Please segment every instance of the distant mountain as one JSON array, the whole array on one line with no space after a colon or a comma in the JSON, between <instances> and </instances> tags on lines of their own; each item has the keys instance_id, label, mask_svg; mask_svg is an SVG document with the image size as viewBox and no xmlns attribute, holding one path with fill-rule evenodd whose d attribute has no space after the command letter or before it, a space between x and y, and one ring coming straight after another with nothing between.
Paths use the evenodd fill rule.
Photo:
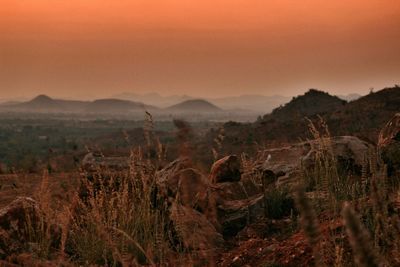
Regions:
<instances>
[{"instance_id":1,"label":"distant mountain","mask_svg":"<svg viewBox=\"0 0 400 267\"><path fill-rule=\"evenodd\" d=\"M44 110L65 109L66 107L65 102L60 100L55 100L45 95L40 95L30 101L23 103L22 103L18 105L19 107L29 109Z\"/></svg>"},{"instance_id":2,"label":"distant mountain","mask_svg":"<svg viewBox=\"0 0 400 267\"><path fill-rule=\"evenodd\" d=\"M82 101L68 100L54 99L45 95L40 95L29 101L20 103L5 103L0 105L0 110L5 111L19 112L56 113L108 113L112 114L117 113L125 113L135 111L141 111L146 109L152 111L157 110L157 108L137 102L115 99L103 99L92 101Z\"/></svg>"},{"instance_id":3,"label":"distant mountain","mask_svg":"<svg viewBox=\"0 0 400 267\"><path fill-rule=\"evenodd\" d=\"M215 105L205 100L201 99L195 99L193 100L188 100L172 106L169 107L165 110L172 112L183 112L187 113L208 112L220 112L224 111Z\"/></svg>"},{"instance_id":4,"label":"distant mountain","mask_svg":"<svg viewBox=\"0 0 400 267\"><path fill-rule=\"evenodd\" d=\"M0 106L7 109L11 111L30 112L79 112L83 110L85 106L89 102L79 101L75 101L54 99L49 97L45 95L40 95L29 101L20 103L14 103L4 104Z\"/></svg>"},{"instance_id":5,"label":"distant mountain","mask_svg":"<svg viewBox=\"0 0 400 267\"><path fill-rule=\"evenodd\" d=\"M270 96L258 95L242 95L238 96L215 98L202 98L207 101L208 101L225 110L245 110L260 113L269 113L275 108L290 101L290 97L288 97L277 95ZM140 94L130 93L123 93L115 95L111 96L115 98L146 103L152 105L164 108L180 103L187 100L193 100L198 98L186 95L178 95L162 96L157 93Z\"/></svg>"},{"instance_id":6,"label":"distant mountain","mask_svg":"<svg viewBox=\"0 0 400 267\"><path fill-rule=\"evenodd\" d=\"M160 94L156 93L139 94L126 92L121 94L113 95L112 98L114 98L145 103L151 105L163 108L165 108L173 105L187 100L194 99L194 97L189 96L185 95L181 95L161 96Z\"/></svg>"},{"instance_id":7,"label":"distant mountain","mask_svg":"<svg viewBox=\"0 0 400 267\"><path fill-rule=\"evenodd\" d=\"M85 109L85 112L92 113L120 113L136 111L140 111L149 110L153 111L157 109L157 108L142 103L125 100L115 99L99 99L101 100L96 100L88 104Z\"/></svg>"}]
</instances>

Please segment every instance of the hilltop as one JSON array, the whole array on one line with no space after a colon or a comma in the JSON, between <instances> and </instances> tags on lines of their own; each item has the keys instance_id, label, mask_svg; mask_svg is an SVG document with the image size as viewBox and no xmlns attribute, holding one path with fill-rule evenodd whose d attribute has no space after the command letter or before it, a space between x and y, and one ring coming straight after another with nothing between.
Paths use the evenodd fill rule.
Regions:
<instances>
[{"instance_id":1,"label":"hilltop","mask_svg":"<svg viewBox=\"0 0 400 267\"><path fill-rule=\"evenodd\" d=\"M314 89L311 89L303 95L295 97L288 103L273 110L271 114L265 115L263 119L267 120L271 118L282 120L295 120L300 119L318 114L321 115L344 107L347 102L343 100L336 96L333 96L325 92Z\"/></svg>"},{"instance_id":2,"label":"hilltop","mask_svg":"<svg viewBox=\"0 0 400 267\"><path fill-rule=\"evenodd\" d=\"M46 95L40 95L29 101L7 105L7 109L12 111L31 112L77 112L82 111L89 102L81 101L68 100L54 99Z\"/></svg>"}]
</instances>

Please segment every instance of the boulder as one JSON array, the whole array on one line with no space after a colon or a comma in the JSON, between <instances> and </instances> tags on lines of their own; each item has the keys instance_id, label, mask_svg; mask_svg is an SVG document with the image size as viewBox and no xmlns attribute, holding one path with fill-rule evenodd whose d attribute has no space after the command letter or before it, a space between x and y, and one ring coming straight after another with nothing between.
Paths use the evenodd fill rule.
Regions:
<instances>
[{"instance_id":1,"label":"boulder","mask_svg":"<svg viewBox=\"0 0 400 267\"><path fill-rule=\"evenodd\" d=\"M226 201L218 206L218 219L221 225L222 229L222 233L225 238L233 237L240 231L248 225L255 222L261 218L264 214L264 195L259 195L247 199L228 201Z\"/></svg>"},{"instance_id":2,"label":"boulder","mask_svg":"<svg viewBox=\"0 0 400 267\"><path fill-rule=\"evenodd\" d=\"M262 193L262 188L249 179L243 179L242 181L236 182L228 182L220 183L212 185L211 190L215 197L218 201L218 203L222 203L225 201L241 200L246 199L258 195Z\"/></svg>"},{"instance_id":3,"label":"boulder","mask_svg":"<svg viewBox=\"0 0 400 267\"><path fill-rule=\"evenodd\" d=\"M269 159L265 163L258 166L259 170L269 175L269 181L276 179L276 185L281 186L291 186L297 182L302 168L310 168L314 165L316 154L327 147L321 147L319 141L313 140L312 141L299 143L279 148L269 149L265 150L266 154L270 155ZM373 147L372 145L353 136L341 136L337 137L327 138L322 141L328 145L337 161L339 170L351 172L357 174L361 174L361 170L369 152ZM267 172L271 171L273 174Z\"/></svg>"},{"instance_id":4,"label":"boulder","mask_svg":"<svg viewBox=\"0 0 400 267\"><path fill-rule=\"evenodd\" d=\"M262 189L250 179L244 179L240 180L240 168L235 168L239 174L239 178L234 178L239 181L220 182L225 180L218 178L217 183L213 183L198 171L192 168L188 167L187 161L181 159L173 162L157 173L156 179L158 192L167 199L170 206L175 215L179 211L185 214L191 214L192 217L197 217L199 212L207 220L218 233L222 233L227 237L233 236L247 225L247 223L255 221L257 217L264 214L262 206ZM216 175L220 173L215 169L220 167L224 170L228 166L232 171L234 157L230 156L225 158L214 165L214 174L217 177L224 177Z\"/></svg>"},{"instance_id":5,"label":"boulder","mask_svg":"<svg viewBox=\"0 0 400 267\"><path fill-rule=\"evenodd\" d=\"M209 189L206 198L205 205L208 209L204 210L204 213L208 219L224 237L230 237L234 236L250 222L255 221L258 216L264 214L264 212L258 213L260 209L256 210L253 208L262 206L262 202L259 197L263 198L261 188L248 179L243 179L242 181L236 182L228 182L213 184Z\"/></svg>"},{"instance_id":6,"label":"boulder","mask_svg":"<svg viewBox=\"0 0 400 267\"><path fill-rule=\"evenodd\" d=\"M331 142L333 150L335 157L340 160L338 163L343 165L345 161L349 161L353 162L354 166L358 168L361 172L361 168L368 158L369 152L375 148L372 144L366 142L354 136L340 136L331 138ZM343 167L345 166L338 166Z\"/></svg>"},{"instance_id":7,"label":"boulder","mask_svg":"<svg viewBox=\"0 0 400 267\"><path fill-rule=\"evenodd\" d=\"M210 174L209 179L212 183L231 182L240 181L241 177L241 163L239 158L235 155L230 155L216 161L212 166Z\"/></svg>"},{"instance_id":8,"label":"boulder","mask_svg":"<svg viewBox=\"0 0 400 267\"><path fill-rule=\"evenodd\" d=\"M259 198L262 194L261 188L248 179L244 179L241 181L219 182L214 184L197 170L188 167L187 161L181 159L173 162L157 173L156 179L158 192L167 199L171 207L174 212L181 211L185 213L197 214L199 212L213 227L217 232L226 234L226 236L232 236L246 226L250 215L250 221L254 220L256 216L255 207L259 207L260 202ZM227 162L231 161L228 156L221 164L227 160Z\"/></svg>"}]
</instances>

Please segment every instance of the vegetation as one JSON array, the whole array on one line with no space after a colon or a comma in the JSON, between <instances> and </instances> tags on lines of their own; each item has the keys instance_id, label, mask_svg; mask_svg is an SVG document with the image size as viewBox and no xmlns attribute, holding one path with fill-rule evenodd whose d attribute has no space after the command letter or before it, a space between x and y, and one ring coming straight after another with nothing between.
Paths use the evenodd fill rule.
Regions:
<instances>
[{"instance_id":1,"label":"vegetation","mask_svg":"<svg viewBox=\"0 0 400 267\"><path fill-rule=\"evenodd\" d=\"M361 167L340 157L334 147L332 135L324 116L314 115L304 119L309 129L308 140L301 144L311 152L299 159L299 167L292 173L285 168L278 172L269 165L271 156L257 140L258 132L248 124L248 135L245 143L235 143L236 149L243 149L237 158L240 163L240 172L230 172L231 165L224 165L224 157L232 144L232 128L241 129L242 125L232 122L224 125L207 123L189 124L178 119L170 123L155 123L148 112L144 122L110 121L90 121L30 120L3 119L0 155L3 163L26 172L43 172L41 183L35 187L33 206L26 207L21 238L15 239L16 247L13 255L4 255L1 245L7 244L9 236L0 230L0 259L24 266L34 263L73 266L241 266L247 264L258 266L400 266L400 247L399 192L397 154L398 139L385 153L370 143ZM124 155L128 166L120 168L94 161L90 168L77 163L72 167L66 159L70 157L81 157L89 151L106 161L104 154ZM215 160L212 170L241 174L239 179L216 184L209 173L210 166ZM52 179L67 170L76 183ZM61 155L65 170L54 164L54 159ZM125 128L136 123L145 124L141 129ZM250 154L243 148L249 146L257 152ZM293 179L291 184L281 184L282 179ZM30 257L29 264L23 258L27 253ZM290 126L281 121L282 128ZM335 103L346 106L335 98ZM309 94L320 95L312 90ZM10 228L19 228L17 223ZM6 221L1 218L0 226Z\"/></svg>"}]
</instances>

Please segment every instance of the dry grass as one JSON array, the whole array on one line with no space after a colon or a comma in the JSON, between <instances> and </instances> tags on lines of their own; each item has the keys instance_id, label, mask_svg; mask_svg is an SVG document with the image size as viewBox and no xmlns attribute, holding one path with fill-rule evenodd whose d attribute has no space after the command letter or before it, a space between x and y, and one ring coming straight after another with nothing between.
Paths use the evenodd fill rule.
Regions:
<instances>
[{"instance_id":1,"label":"dry grass","mask_svg":"<svg viewBox=\"0 0 400 267\"><path fill-rule=\"evenodd\" d=\"M50 189L48 173L44 173L42 180L35 197L38 203L40 213L39 220L28 218L26 226L29 234L29 242L35 244L33 254L38 258L56 260L82 265L119 266L162 265L170 261L179 262L181 249L169 217L169 208L165 199L158 196L155 190L155 180L156 170L154 165L143 157L140 149L132 151L130 170L118 172L99 168L96 172L82 172L81 176L82 185L74 190L74 195L69 202L64 202L62 206L55 203Z\"/></svg>"},{"instance_id":2,"label":"dry grass","mask_svg":"<svg viewBox=\"0 0 400 267\"><path fill-rule=\"evenodd\" d=\"M192 264L191 259L199 256L185 249L178 235L181 225L173 225L170 216L171 200L158 193L156 185L157 171L164 165L166 150L153 134L152 119L149 114L145 129L147 147L132 149L129 164L129 170L118 171L97 166L95 170L89 172L82 170L79 178L81 185L65 189L66 201L60 202L54 201L54 193L49 181L51 177L45 171L35 197L40 211L40 221L27 220L27 228L35 257L73 265L92 266L179 266ZM358 180L348 176L339 170L339 165L333 151L329 130L325 123L320 119L318 127L310 122L310 128L313 138L312 146L315 156L312 168L304 168L302 174L303 178L295 197L301 219L301 225L312 249L316 266L372 266L395 266L400 264L400 227L398 214L391 209L391 196L397 194L399 188L394 188L389 185L384 164L379 159L378 154L372 151L367 155L361 176ZM256 171L257 167L268 159L268 155L261 153L252 158L242 154L243 175L259 184L264 184L265 197L274 196L264 183L260 173ZM180 156L189 157L191 152L187 137L190 133L190 127L184 122L176 121L178 138L181 145ZM215 150L214 155L219 156L223 139L223 132L221 132ZM343 220L343 227L337 228L331 227L339 218ZM305 189L314 191L316 197L310 200ZM277 202L281 203L284 198L276 191ZM265 216L271 216L272 206ZM174 201L179 201L179 195ZM322 231L323 227L329 231ZM215 262L214 258L209 264Z\"/></svg>"},{"instance_id":3,"label":"dry grass","mask_svg":"<svg viewBox=\"0 0 400 267\"><path fill-rule=\"evenodd\" d=\"M35 197L38 203L40 212L39 221L27 220L27 226L30 242L36 246L34 253L35 257L53 260L57 259L61 262L69 262L75 265L123 266L164 265L168 262L179 262L182 250L169 216L169 207L166 199L158 195L155 184L156 180L156 173L163 159L163 148L152 135L151 116L146 125L146 138L147 142L145 152L140 148L132 149L129 165L129 170L117 171L99 166L93 171L82 170L80 176L81 186L69 189L68 193L73 195L69 199L61 204L54 201L49 183L49 176L47 172L43 174L42 180ZM154 157L150 152L155 146L158 156Z\"/></svg>"},{"instance_id":4,"label":"dry grass","mask_svg":"<svg viewBox=\"0 0 400 267\"><path fill-rule=\"evenodd\" d=\"M312 207L303 190L299 190L297 194L297 203L302 216L302 226L310 244L314 249L316 265L321 267L320 256L315 250L323 251L323 261L329 265L340 266L352 266L354 260L357 266L396 266L400 264L399 259L400 254L398 248L398 215L390 210L390 199L392 194L397 192L399 188L394 188L388 182L386 167L380 160L376 151L370 151L366 157L361 177L352 177L338 171L339 166L334 156L329 131L321 119L317 128L310 120L310 129L314 139L312 150L316 151L313 170L303 170L303 186L312 187L317 196ZM320 224L331 225L341 214L345 227L338 231L330 231L328 235L324 235L318 230ZM344 257L351 252L352 257ZM349 251L348 242L352 247ZM317 211L317 217L312 210ZM341 238L347 235L346 239ZM319 219L320 223L316 224Z\"/></svg>"}]
</instances>

